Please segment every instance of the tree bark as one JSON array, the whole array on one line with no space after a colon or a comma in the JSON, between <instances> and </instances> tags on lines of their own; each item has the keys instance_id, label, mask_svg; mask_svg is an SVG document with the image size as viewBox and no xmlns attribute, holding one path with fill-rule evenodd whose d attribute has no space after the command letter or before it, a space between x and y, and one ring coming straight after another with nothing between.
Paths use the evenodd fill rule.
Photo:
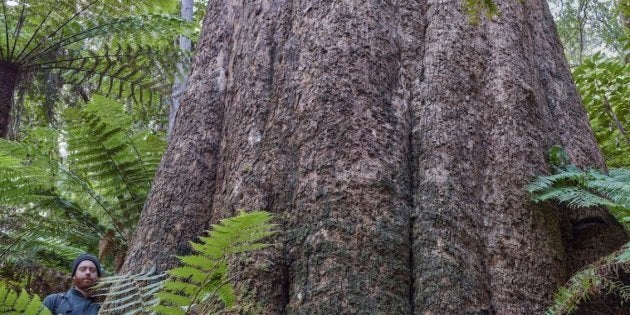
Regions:
<instances>
[{"instance_id":1,"label":"tree bark","mask_svg":"<svg viewBox=\"0 0 630 315\"><path fill-rule=\"evenodd\" d=\"M171 255L188 251L186 243L214 221L235 214L236 209L263 209L276 213L282 232L275 247L253 256L248 264L240 264L239 290L265 313L329 314L333 313L444 314L452 313L507 314L541 313L550 302L553 292L574 270L621 245L627 238L621 227L603 210L575 211L531 204L523 187L536 175L549 171L545 156L552 144L562 144L576 165L605 167L572 80L545 1L497 1L501 15L473 26L458 1L274 1L252 4L234 1L210 1L189 84L172 138L156 178L123 270L136 271L153 263L163 270L175 264Z\"/></svg>"},{"instance_id":2,"label":"tree bark","mask_svg":"<svg viewBox=\"0 0 630 315\"><path fill-rule=\"evenodd\" d=\"M8 63L0 62L0 138L6 138L9 127L10 115L13 102L13 97L19 76L19 70L13 65Z\"/></svg>"}]
</instances>

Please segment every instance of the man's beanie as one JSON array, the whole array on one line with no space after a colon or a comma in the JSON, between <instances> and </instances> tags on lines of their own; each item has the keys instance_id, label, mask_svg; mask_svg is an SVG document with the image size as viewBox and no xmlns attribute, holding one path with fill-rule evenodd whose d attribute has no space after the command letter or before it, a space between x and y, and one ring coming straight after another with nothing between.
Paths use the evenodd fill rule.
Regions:
<instances>
[{"instance_id":1,"label":"man's beanie","mask_svg":"<svg viewBox=\"0 0 630 315\"><path fill-rule=\"evenodd\" d=\"M88 254L83 254L79 256L72 262L72 276L74 276L78 266L82 261L88 260L94 263L95 267L96 265L97 273L98 277L101 277L101 268L100 264L98 260L95 256Z\"/></svg>"}]
</instances>

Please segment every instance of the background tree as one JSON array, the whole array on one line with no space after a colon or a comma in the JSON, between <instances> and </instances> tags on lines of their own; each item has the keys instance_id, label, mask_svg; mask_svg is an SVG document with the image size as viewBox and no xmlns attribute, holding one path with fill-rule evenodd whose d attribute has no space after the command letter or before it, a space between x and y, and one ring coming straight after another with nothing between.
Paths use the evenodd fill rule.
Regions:
<instances>
[{"instance_id":1,"label":"background tree","mask_svg":"<svg viewBox=\"0 0 630 315\"><path fill-rule=\"evenodd\" d=\"M571 65L575 66L581 64L585 58L599 51L604 51L610 56L622 55L628 51L623 42L627 40L628 34L624 29L623 21L624 11L622 1L600 0L552 0L550 2L553 8L555 21L568 59Z\"/></svg>"},{"instance_id":2,"label":"background tree","mask_svg":"<svg viewBox=\"0 0 630 315\"><path fill-rule=\"evenodd\" d=\"M171 135L173 127L180 104L180 99L185 90L190 64L190 59L186 59L180 61L177 65L177 73L175 79L175 83L173 87L173 92L171 96L171 107L169 111L167 135ZM194 1L192 0L181 0L181 16L185 21L193 21ZM178 44L181 50L189 52L192 51L192 41L188 38L184 36L180 36L178 40Z\"/></svg>"},{"instance_id":3,"label":"background tree","mask_svg":"<svg viewBox=\"0 0 630 315\"><path fill-rule=\"evenodd\" d=\"M600 53L596 53L574 69L573 74L578 88L581 94L589 116L589 120L609 167L630 167L630 136L627 132L630 128L630 84L630 64L618 58L603 57Z\"/></svg>"},{"instance_id":4,"label":"background tree","mask_svg":"<svg viewBox=\"0 0 630 315\"><path fill-rule=\"evenodd\" d=\"M224 1L210 1L190 80L175 127L122 270L131 272L154 264L165 270L175 263L172 254L187 252L189 241L209 224L242 208L267 209L282 218L279 245L243 264L240 292L263 305L266 313L325 313L370 311L388 313L541 313L551 301L553 293L573 272L625 243L626 233L603 208L574 210L532 204L523 188L533 176L551 170L544 155L553 144L562 144L576 165L604 167L604 161L593 138L545 1L496 1L500 15L491 20L482 18L474 26L460 1L405 1L393 3L376 1L228 3Z\"/></svg>"},{"instance_id":5,"label":"background tree","mask_svg":"<svg viewBox=\"0 0 630 315\"><path fill-rule=\"evenodd\" d=\"M608 166L613 167L630 167L630 139L627 134L630 118L629 108L630 98L628 87L630 83L630 66L628 62L630 45L630 26L629 22L630 8L626 1L590 0L551 1L556 22L567 58L571 62L573 75L587 110L590 122Z\"/></svg>"}]
</instances>

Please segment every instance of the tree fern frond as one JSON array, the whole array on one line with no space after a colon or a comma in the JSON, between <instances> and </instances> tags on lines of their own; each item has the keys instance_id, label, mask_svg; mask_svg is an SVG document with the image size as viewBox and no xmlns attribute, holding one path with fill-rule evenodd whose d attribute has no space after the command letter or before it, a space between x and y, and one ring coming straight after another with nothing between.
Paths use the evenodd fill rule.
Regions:
<instances>
[{"instance_id":1,"label":"tree fern frond","mask_svg":"<svg viewBox=\"0 0 630 315\"><path fill-rule=\"evenodd\" d=\"M86 108L80 111L69 110L66 114L68 121L68 146L69 154L68 158L78 172L96 184L94 188L98 193L119 206L118 210L124 210L122 214L133 218L138 216L154 175L157 165L156 160L161 156L165 141L159 139L144 132L133 134L131 130L131 120L125 115L121 106L106 99L97 96ZM150 141L151 146L147 145L144 141Z\"/></svg>"},{"instance_id":2,"label":"tree fern frond","mask_svg":"<svg viewBox=\"0 0 630 315\"><path fill-rule=\"evenodd\" d=\"M568 165L567 167L563 168L561 172L547 176L540 176L535 179L532 183L528 184L526 189L531 193L536 193L548 189L558 183L565 181L576 181L578 182L583 180L585 174L581 170L576 167L572 165Z\"/></svg>"},{"instance_id":3,"label":"tree fern frond","mask_svg":"<svg viewBox=\"0 0 630 315\"><path fill-rule=\"evenodd\" d=\"M630 171L626 169L611 169L608 175L602 172L594 169L583 171L572 165L568 165L563 168L558 169L558 173L547 176L540 176L527 186L527 190L532 194L532 201L539 202L549 200L557 200L573 208L599 206L607 206L617 218L624 218L630 215ZM623 220L619 220L624 224L628 223Z\"/></svg>"},{"instance_id":4,"label":"tree fern frond","mask_svg":"<svg viewBox=\"0 0 630 315\"><path fill-rule=\"evenodd\" d=\"M105 298L105 302L101 306L99 314L133 314L145 311L151 307L157 305L158 301L154 296L162 287L167 275L164 273L156 273L155 268L144 273L124 275L102 278L94 289L97 292L96 297Z\"/></svg>"},{"instance_id":5,"label":"tree fern frond","mask_svg":"<svg viewBox=\"0 0 630 315\"><path fill-rule=\"evenodd\" d=\"M45 264L55 259L65 263L72 259L67 250L59 247L56 240L63 240L71 247L94 252L99 249L99 239L106 241L100 249L104 252L124 252L129 235L139 216L164 146L162 139L145 131L137 132L133 129L131 120L124 112L120 104L101 97L97 97L82 110L68 111L68 132L62 136L69 144L66 158L62 159L56 148L61 135L41 129L36 132L47 136L34 143L20 143L0 140L0 204L14 206L0 215L0 226L4 239L0 241L0 250L13 254L1 256L8 261L19 260L20 255ZM48 249L56 249L54 254Z\"/></svg>"},{"instance_id":6,"label":"tree fern frond","mask_svg":"<svg viewBox=\"0 0 630 315\"><path fill-rule=\"evenodd\" d=\"M630 286L623 284L617 280L618 274L630 272L630 243L627 243L619 250L601 259L575 274L571 277L565 286L560 288L555 294L553 304L547 309L546 314L552 315L561 314L570 314L576 311L581 303L586 301L593 296L611 293L614 293L626 302L630 302Z\"/></svg>"},{"instance_id":7,"label":"tree fern frond","mask_svg":"<svg viewBox=\"0 0 630 315\"><path fill-rule=\"evenodd\" d=\"M13 65L19 73L19 78L25 78L38 72L52 73L64 83L79 86L85 91L97 91L109 97L133 103L130 109L147 125L166 110L161 95L170 95L177 63L188 54L172 42L181 35L197 39L200 29L198 22L187 22L176 15L177 0L112 1L84 0L12 0L9 6L4 0L0 16L0 29L4 28L0 38L0 62ZM31 88L34 84L25 79L18 82L18 89L27 83ZM37 90L29 88L29 95L34 96ZM82 92L83 99L87 99L88 93Z\"/></svg>"},{"instance_id":8,"label":"tree fern frond","mask_svg":"<svg viewBox=\"0 0 630 315\"><path fill-rule=\"evenodd\" d=\"M228 308L232 306L236 298L229 274L228 259L236 254L256 250L270 245L261 242L265 237L273 234L274 225L270 223L271 215L265 212L253 212L251 213L242 213L235 217L225 219L214 225L207 237L200 238L200 243L192 243L193 247L197 253L189 256L177 257L183 262L184 266L169 271L170 276L166 283L163 290L156 295L160 298L160 305L153 308L159 314L186 314L194 308L216 307L216 301L220 301L221 305Z\"/></svg>"},{"instance_id":9,"label":"tree fern frond","mask_svg":"<svg viewBox=\"0 0 630 315\"><path fill-rule=\"evenodd\" d=\"M6 237L17 242L5 244L5 241L0 248L0 256L5 264L8 262L20 265L36 262L42 265L56 268L65 266L65 264L60 264L59 261L70 261L85 251L81 249L73 246L66 245L67 240L55 238L47 237L41 233L24 233L20 235L10 235L7 233L3 233L2 237Z\"/></svg>"},{"instance_id":10,"label":"tree fern frond","mask_svg":"<svg viewBox=\"0 0 630 315\"><path fill-rule=\"evenodd\" d=\"M630 227L630 204L628 200L630 193L630 169L610 169L608 174L592 169L583 171L572 165L560 163L555 169L557 173L549 176L540 176L526 188L532 195L532 200L536 202L551 200L556 200L573 208L586 208L596 206L605 206L626 228ZM621 249L603 258L579 272L573 275L564 287L559 288L554 297L554 304L547 309L546 314L569 314L577 310L580 304L592 296L610 293L614 293L625 301L630 303L630 287L618 281L619 273L630 273L630 243L626 243ZM554 146L556 153L567 155L560 147Z\"/></svg>"}]
</instances>

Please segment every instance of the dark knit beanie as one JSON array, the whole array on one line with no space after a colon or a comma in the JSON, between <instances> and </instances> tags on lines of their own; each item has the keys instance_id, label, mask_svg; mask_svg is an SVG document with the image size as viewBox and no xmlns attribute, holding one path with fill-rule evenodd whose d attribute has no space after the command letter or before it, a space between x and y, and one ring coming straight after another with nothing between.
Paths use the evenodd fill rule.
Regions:
<instances>
[{"instance_id":1,"label":"dark knit beanie","mask_svg":"<svg viewBox=\"0 0 630 315\"><path fill-rule=\"evenodd\" d=\"M88 254L83 254L79 256L72 262L72 276L74 276L78 266L82 261L88 260L94 263L95 267L96 265L97 273L98 277L101 277L101 268L100 264L98 260L95 256Z\"/></svg>"}]
</instances>

